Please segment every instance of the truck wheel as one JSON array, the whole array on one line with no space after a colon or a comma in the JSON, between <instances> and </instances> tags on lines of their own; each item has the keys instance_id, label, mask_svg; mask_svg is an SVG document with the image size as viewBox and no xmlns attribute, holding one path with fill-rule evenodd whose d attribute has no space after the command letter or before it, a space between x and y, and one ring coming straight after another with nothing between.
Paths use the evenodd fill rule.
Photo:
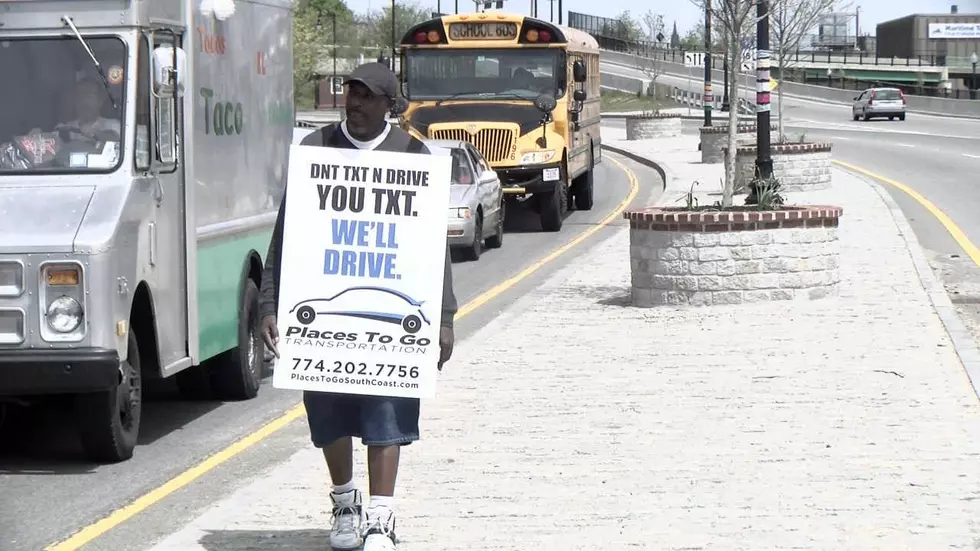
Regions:
<instances>
[{"instance_id":1,"label":"truck wheel","mask_svg":"<svg viewBox=\"0 0 980 551\"><path fill-rule=\"evenodd\" d=\"M594 151L590 145L588 157L587 171L583 174L579 176L573 185L573 192L576 210L592 210L594 203Z\"/></svg>"},{"instance_id":2,"label":"truck wheel","mask_svg":"<svg viewBox=\"0 0 980 551\"><path fill-rule=\"evenodd\" d=\"M261 335L261 323L258 304L259 290L252 278L246 278L243 287L243 294L238 319L238 345L218 358L210 370L210 382L215 398L222 400L245 400L253 398L258 394L264 357L264 345Z\"/></svg>"},{"instance_id":3,"label":"truck wheel","mask_svg":"<svg viewBox=\"0 0 980 551\"><path fill-rule=\"evenodd\" d=\"M565 182L560 181L555 184L554 190L541 196L541 209L540 218L543 231L554 232L560 231L563 224L563 216L566 210L568 189Z\"/></svg>"},{"instance_id":4,"label":"truck wheel","mask_svg":"<svg viewBox=\"0 0 980 551\"><path fill-rule=\"evenodd\" d=\"M85 454L91 461L112 463L131 459L136 446L141 417L142 387L140 354L135 334L130 330L128 338L128 350L127 359L120 362L119 382L111 390L77 395L75 399L76 414L79 424L79 434Z\"/></svg>"}]
</instances>

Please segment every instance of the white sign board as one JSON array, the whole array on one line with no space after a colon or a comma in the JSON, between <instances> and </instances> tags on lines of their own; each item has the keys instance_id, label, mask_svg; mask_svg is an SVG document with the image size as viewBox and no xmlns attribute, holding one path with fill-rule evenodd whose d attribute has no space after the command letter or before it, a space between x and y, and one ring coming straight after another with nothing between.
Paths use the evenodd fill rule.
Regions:
<instances>
[{"instance_id":1,"label":"white sign board","mask_svg":"<svg viewBox=\"0 0 980 551\"><path fill-rule=\"evenodd\" d=\"M980 23L930 23L928 26L928 39L980 39Z\"/></svg>"},{"instance_id":2,"label":"white sign board","mask_svg":"<svg viewBox=\"0 0 980 551\"><path fill-rule=\"evenodd\" d=\"M754 72L756 68L757 49L752 49L744 50L741 54L741 72Z\"/></svg>"},{"instance_id":3,"label":"white sign board","mask_svg":"<svg viewBox=\"0 0 980 551\"><path fill-rule=\"evenodd\" d=\"M444 155L426 155L294 145L290 147L278 305L279 357L272 382L276 388L358 394L426 398L434 396L438 362L452 157Z\"/></svg>"},{"instance_id":4,"label":"white sign board","mask_svg":"<svg viewBox=\"0 0 980 551\"><path fill-rule=\"evenodd\" d=\"M704 67L704 52L684 52L684 61L685 67L691 68L696 67Z\"/></svg>"}]
</instances>

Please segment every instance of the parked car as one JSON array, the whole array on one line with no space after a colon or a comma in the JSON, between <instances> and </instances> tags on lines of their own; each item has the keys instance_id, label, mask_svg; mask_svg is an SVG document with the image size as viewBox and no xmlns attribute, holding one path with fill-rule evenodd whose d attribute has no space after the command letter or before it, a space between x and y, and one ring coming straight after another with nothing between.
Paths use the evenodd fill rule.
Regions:
<instances>
[{"instance_id":1,"label":"parked car","mask_svg":"<svg viewBox=\"0 0 980 551\"><path fill-rule=\"evenodd\" d=\"M852 117L856 121L863 117L866 122L875 117L887 117L891 120L897 119L905 121L907 103L903 92L896 88L868 88L856 97L852 106Z\"/></svg>"},{"instance_id":2,"label":"parked car","mask_svg":"<svg viewBox=\"0 0 980 551\"><path fill-rule=\"evenodd\" d=\"M479 260L484 245L488 248L498 248L502 246L504 234L505 205L500 179L481 154L473 145L465 141L451 140L425 140L426 145L433 149L442 149L448 151L452 158L452 182L450 187L449 222L447 230L450 247L461 251L466 260Z\"/></svg>"}]
</instances>

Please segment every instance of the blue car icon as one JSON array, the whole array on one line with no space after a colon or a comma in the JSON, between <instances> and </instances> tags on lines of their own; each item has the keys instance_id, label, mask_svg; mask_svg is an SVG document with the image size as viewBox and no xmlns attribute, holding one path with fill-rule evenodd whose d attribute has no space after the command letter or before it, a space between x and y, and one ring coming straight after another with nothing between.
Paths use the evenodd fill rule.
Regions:
<instances>
[{"instance_id":1,"label":"blue car icon","mask_svg":"<svg viewBox=\"0 0 980 551\"><path fill-rule=\"evenodd\" d=\"M320 315L333 315L367 319L400 325L405 332L412 334L417 333L422 327L422 323L432 325L420 308L422 303L403 293L388 288L368 286L356 286L344 290L329 298L310 299L299 302L290 310L290 314L295 314L297 321L304 325L309 325ZM379 303L385 303L384 309L378 307ZM375 305L370 308L365 308L365 304Z\"/></svg>"}]
</instances>

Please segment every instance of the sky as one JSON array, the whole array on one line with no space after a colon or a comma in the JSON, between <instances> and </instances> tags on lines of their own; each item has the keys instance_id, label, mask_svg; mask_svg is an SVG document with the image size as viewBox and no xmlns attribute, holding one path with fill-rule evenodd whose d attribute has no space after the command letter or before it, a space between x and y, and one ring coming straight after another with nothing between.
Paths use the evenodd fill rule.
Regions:
<instances>
[{"instance_id":1,"label":"sky","mask_svg":"<svg viewBox=\"0 0 980 551\"><path fill-rule=\"evenodd\" d=\"M679 32L682 36L703 17L690 0L602 0L603 11L597 10L595 0L563 0L564 10L608 17L614 17L626 10L630 10L637 19L648 10L662 13L668 30L676 20ZM958 4L960 13L980 13L980 0L847 0L851 6L861 6L860 22L862 33L875 35L875 24L915 13L949 13L951 4ZM348 6L355 12L380 9L383 5L389 5L390 0L345 0ZM504 10L528 14L532 0L505 0ZM547 19L550 13L549 0L538 0L539 17ZM424 7L429 6L435 12L437 7L437 0L411 0ZM455 8L455 0L442 0L442 11L451 13ZM473 0L459 0L460 11L473 11Z\"/></svg>"}]
</instances>

